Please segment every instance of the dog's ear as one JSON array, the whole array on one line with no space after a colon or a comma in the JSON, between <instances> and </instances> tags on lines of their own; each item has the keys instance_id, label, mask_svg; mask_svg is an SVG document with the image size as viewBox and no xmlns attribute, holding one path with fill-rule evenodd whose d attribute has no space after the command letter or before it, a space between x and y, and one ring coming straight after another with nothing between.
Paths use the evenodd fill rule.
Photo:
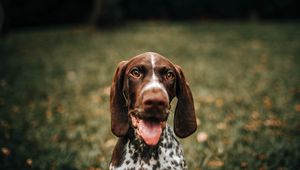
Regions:
<instances>
[{"instance_id":1,"label":"dog's ear","mask_svg":"<svg viewBox=\"0 0 300 170\"><path fill-rule=\"evenodd\" d=\"M111 129L113 133L114 134L119 137L125 136L129 128L128 117L128 109L126 104L126 100L123 95L123 87L125 72L127 65L128 61L123 61L121 62L120 62L115 72L115 73L111 87L110 96L110 101L111 121Z\"/></svg>"},{"instance_id":2,"label":"dog's ear","mask_svg":"<svg viewBox=\"0 0 300 170\"><path fill-rule=\"evenodd\" d=\"M183 73L180 67L176 65L175 67L176 69L176 79L177 77L176 84L176 93L177 99L178 99L174 117L174 129L175 133L178 137L183 138L188 136L192 134L197 128L195 112L193 98L190 88L186 81Z\"/></svg>"}]
</instances>

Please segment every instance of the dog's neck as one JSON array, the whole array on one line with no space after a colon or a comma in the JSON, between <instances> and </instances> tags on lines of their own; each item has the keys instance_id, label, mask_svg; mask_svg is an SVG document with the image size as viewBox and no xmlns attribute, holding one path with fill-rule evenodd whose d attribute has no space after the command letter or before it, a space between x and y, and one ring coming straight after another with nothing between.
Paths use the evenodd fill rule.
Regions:
<instances>
[{"instance_id":1,"label":"dog's neck","mask_svg":"<svg viewBox=\"0 0 300 170\"><path fill-rule=\"evenodd\" d=\"M120 169L124 168L123 165L127 168L132 166L133 167L143 167L145 170L148 167L159 167L161 168L167 165L171 166L176 164L178 166L182 169L186 169L186 165L183 156L182 149L179 143L175 137L174 133L170 126L166 125L164 129L161 137L157 145L153 146L146 145L141 139L137 138L136 133L135 135L134 129L130 128L126 136L120 138L124 143L122 154L122 157L119 162L122 166L114 169ZM169 167L164 167L167 169Z\"/></svg>"},{"instance_id":2,"label":"dog's neck","mask_svg":"<svg viewBox=\"0 0 300 170\"><path fill-rule=\"evenodd\" d=\"M141 158L146 162L150 162L148 161L153 158L158 160L159 148L165 137L166 129L166 127L163 131L162 135L158 144L154 146L150 146L148 145L139 137L138 136L133 128L130 128L128 134L128 141L126 145L127 148L125 149L130 149L128 150L133 151L133 154L132 159L135 160L139 158Z\"/></svg>"},{"instance_id":3,"label":"dog's neck","mask_svg":"<svg viewBox=\"0 0 300 170\"><path fill-rule=\"evenodd\" d=\"M145 160L148 160L152 158L157 159L158 159L158 155L159 155L161 151L161 147L172 145L172 140L170 136L172 134L174 138L174 134L171 128L167 125L166 126L163 130L162 134L157 145L153 146L150 146L145 143L137 134L135 130L136 129L131 128L129 129L128 134L128 143L129 147L135 150L137 156L141 158L145 158Z\"/></svg>"}]
</instances>

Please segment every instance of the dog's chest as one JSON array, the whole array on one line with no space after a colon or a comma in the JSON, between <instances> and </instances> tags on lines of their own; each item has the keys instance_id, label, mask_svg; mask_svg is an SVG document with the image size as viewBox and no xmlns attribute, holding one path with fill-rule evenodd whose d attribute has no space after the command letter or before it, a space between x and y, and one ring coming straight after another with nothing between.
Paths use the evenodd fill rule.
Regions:
<instances>
[{"instance_id":1,"label":"dog's chest","mask_svg":"<svg viewBox=\"0 0 300 170\"><path fill-rule=\"evenodd\" d=\"M156 148L149 149L145 149L145 146L142 144L137 145L137 143L130 140L128 140L124 148L122 163L117 167L110 165L110 170L156 170L182 170L187 169L186 164L183 157L183 152L181 147L179 143L175 137L174 133L168 125L164 131L162 140Z\"/></svg>"}]
</instances>

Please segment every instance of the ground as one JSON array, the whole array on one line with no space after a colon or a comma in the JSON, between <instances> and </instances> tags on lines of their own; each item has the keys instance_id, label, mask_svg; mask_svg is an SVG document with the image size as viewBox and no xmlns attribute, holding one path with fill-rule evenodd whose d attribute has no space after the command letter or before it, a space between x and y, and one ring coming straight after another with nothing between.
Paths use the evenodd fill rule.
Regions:
<instances>
[{"instance_id":1,"label":"ground","mask_svg":"<svg viewBox=\"0 0 300 170\"><path fill-rule=\"evenodd\" d=\"M180 141L183 146L186 159L190 170L205 169L299 169L300 163L300 23L275 23L269 22L259 23L224 22L208 23L184 22L142 22L140 23L130 23L121 27L108 30L98 30L85 26L31 28L13 31L8 35L0 39L0 159L0 169L107 169L114 145L117 139L110 131L109 90L115 68L119 62L146 51L154 51L160 53L182 67L193 92L198 121L198 131L193 135ZM174 112L176 102L174 100L172 108Z\"/></svg>"}]
</instances>

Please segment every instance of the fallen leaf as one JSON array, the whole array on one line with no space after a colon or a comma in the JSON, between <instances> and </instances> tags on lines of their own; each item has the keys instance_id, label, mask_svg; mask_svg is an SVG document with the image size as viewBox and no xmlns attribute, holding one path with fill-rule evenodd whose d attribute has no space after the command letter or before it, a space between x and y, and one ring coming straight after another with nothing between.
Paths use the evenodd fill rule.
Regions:
<instances>
[{"instance_id":1,"label":"fallen leaf","mask_svg":"<svg viewBox=\"0 0 300 170\"><path fill-rule=\"evenodd\" d=\"M48 120L51 120L53 115L52 111L51 110L47 110L45 113Z\"/></svg>"},{"instance_id":2,"label":"fallen leaf","mask_svg":"<svg viewBox=\"0 0 300 170\"><path fill-rule=\"evenodd\" d=\"M54 142L58 142L59 140L59 135L58 134L54 134L51 138L52 141Z\"/></svg>"},{"instance_id":3,"label":"fallen leaf","mask_svg":"<svg viewBox=\"0 0 300 170\"><path fill-rule=\"evenodd\" d=\"M244 130L249 131L257 131L261 126L262 122L259 120L253 120L249 122L245 125L244 125L243 129L244 127Z\"/></svg>"},{"instance_id":4,"label":"fallen leaf","mask_svg":"<svg viewBox=\"0 0 300 170\"><path fill-rule=\"evenodd\" d=\"M267 109L271 109L272 107L272 102L270 97L266 96L263 98L263 103L265 108Z\"/></svg>"},{"instance_id":5,"label":"fallen leaf","mask_svg":"<svg viewBox=\"0 0 300 170\"><path fill-rule=\"evenodd\" d=\"M259 167L259 170L267 170L267 167L265 165L261 165L263 166Z\"/></svg>"},{"instance_id":6,"label":"fallen leaf","mask_svg":"<svg viewBox=\"0 0 300 170\"><path fill-rule=\"evenodd\" d=\"M196 137L197 141L200 143L205 142L208 138L208 134L205 132L199 132Z\"/></svg>"},{"instance_id":7,"label":"fallen leaf","mask_svg":"<svg viewBox=\"0 0 300 170\"><path fill-rule=\"evenodd\" d=\"M205 99L206 103L213 103L214 101L214 97L212 96L207 96Z\"/></svg>"},{"instance_id":8,"label":"fallen leaf","mask_svg":"<svg viewBox=\"0 0 300 170\"><path fill-rule=\"evenodd\" d=\"M226 123L229 123L235 120L236 120L236 114L232 112L228 114L227 114L224 120Z\"/></svg>"},{"instance_id":9,"label":"fallen leaf","mask_svg":"<svg viewBox=\"0 0 300 170\"><path fill-rule=\"evenodd\" d=\"M94 166L88 168L90 169L87 170L101 170L101 168L93 167Z\"/></svg>"},{"instance_id":10,"label":"fallen leaf","mask_svg":"<svg viewBox=\"0 0 300 170\"><path fill-rule=\"evenodd\" d=\"M300 104L296 104L295 106L295 110L296 112L300 112Z\"/></svg>"},{"instance_id":11,"label":"fallen leaf","mask_svg":"<svg viewBox=\"0 0 300 170\"><path fill-rule=\"evenodd\" d=\"M10 149L6 147L2 147L1 150L2 154L6 157L10 155L11 154L11 150Z\"/></svg>"},{"instance_id":12,"label":"fallen leaf","mask_svg":"<svg viewBox=\"0 0 300 170\"><path fill-rule=\"evenodd\" d=\"M106 157L104 156L102 156L98 155L96 159L98 163L99 162L105 162L106 161Z\"/></svg>"},{"instance_id":13,"label":"fallen leaf","mask_svg":"<svg viewBox=\"0 0 300 170\"><path fill-rule=\"evenodd\" d=\"M114 147L117 141L114 139L110 139L108 140L104 143L104 147L109 148L113 147L113 145Z\"/></svg>"},{"instance_id":14,"label":"fallen leaf","mask_svg":"<svg viewBox=\"0 0 300 170\"><path fill-rule=\"evenodd\" d=\"M0 86L3 87L7 86L7 82L4 80L0 80Z\"/></svg>"},{"instance_id":15,"label":"fallen leaf","mask_svg":"<svg viewBox=\"0 0 300 170\"><path fill-rule=\"evenodd\" d=\"M258 119L260 115L260 113L256 111L253 111L251 114L251 118L254 119Z\"/></svg>"},{"instance_id":16,"label":"fallen leaf","mask_svg":"<svg viewBox=\"0 0 300 170\"><path fill-rule=\"evenodd\" d=\"M223 122L221 122L217 124L216 127L217 129L222 130L226 130L227 128L227 124Z\"/></svg>"},{"instance_id":17,"label":"fallen leaf","mask_svg":"<svg viewBox=\"0 0 300 170\"><path fill-rule=\"evenodd\" d=\"M261 42L258 40L252 40L250 44L251 46L251 48L256 49L260 49L262 46Z\"/></svg>"},{"instance_id":18,"label":"fallen leaf","mask_svg":"<svg viewBox=\"0 0 300 170\"><path fill-rule=\"evenodd\" d=\"M11 125L6 121L3 120L1 121L0 122L1 129L3 127L4 129L8 129L11 128Z\"/></svg>"},{"instance_id":19,"label":"fallen leaf","mask_svg":"<svg viewBox=\"0 0 300 170\"><path fill-rule=\"evenodd\" d=\"M265 70L266 72L266 67L262 64L256 64L251 71L251 73L255 74L264 72Z\"/></svg>"},{"instance_id":20,"label":"fallen leaf","mask_svg":"<svg viewBox=\"0 0 300 170\"><path fill-rule=\"evenodd\" d=\"M201 120L198 118L196 118L196 121L198 128L201 124Z\"/></svg>"},{"instance_id":21,"label":"fallen leaf","mask_svg":"<svg viewBox=\"0 0 300 170\"><path fill-rule=\"evenodd\" d=\"M240 166L242 166L240 167L244 169L248 167L248 163L246 162L241 162Z\"/></svg>"},{"instance_id":22,"label":"fallen leaf","mask_svg":"<svg viewBox=\"0 0 300 170\"><path fill-rule=\"evenodd\" d=\"M268 55L264 53L263 54L262 53L260 57L260 61L262 64L266 64L268 61Z\"/></svg>"},{"instance_id":23,"label":"fallen leaf","mask_svg":"<svg viewBox=\"0 0 300 170\"><path fill-rule=\"evenodd\" d=\"M267 159L267 155L263 153L260 153L256 155L256 159L261 160L266 160Z\"/></svg>"},{"instance_id":24,"label":"fallen leaf","mask_svg":"<svg viewBox=\"0 0 300 170\"><path fill-rule=\"evenodd\" d=\"M89 97L91 102L96 103L96 104L101 102L102 100L101 101L101 96L97 95L99 94L93 93L92 95L91 93Z\"/></svg>"},{"instance_id":25,"label":"fallen leaf","mask_svg":"<svg viewBox=\"0 0 300 170\"><path fill-rule=\"evenodd\" d=\"M76 80L76 73L73 71L68 71L66 77L67 75L67 79L70 81L72 81Z\"/></svg>"},{"instance_id":26,"label":"fallen leaf","mask_svg":"<svg viewBox=\"0 0 300 170\"><path fill-rule=\"evenodd\" d=\"M59 113L63 113L64 111L65 110L63 105L62 104L58 104L56 108L56 111Z\"/></svg>"},{"instance_id":27,"label":"fallen leaf","mask_svg":"<svg viewBox=\"0 0 300 170\"><path fill-rule=\"evenodd\" d=\"M223 167L224 166L224 162L220 160L210 160L207 164L207 166L212 167Z\"/></svg>"},{"instance_id":28,"label":"fallen leaf","mask_svg":"<svg viewBox=\"0 0 300 170\"><path fill-rule=\"evenodd\" d=\"M264 125L268 127L281 127L283 125L282 121L276 118L271 118L269 119L264 121Z\"/></svg>"},{"instance_id":29,"label":"fallen leaf","mask_svg":"<svg viewBox=\"0 0 300 170\"><path fill-rule=\"evenodd\" d=\"M221 99L216 99L215 103L216 107L220 108L223 107L224 103L225 102Z\"/></svg>"},{"instance_id":30,"label":"fallen leaf","mask_svg":"<svg viewBox=\"0 0 300 170\"><path fill-rule=\"evenodd\" d=\"M111 88L112 87L108 86L102 89L102 93L106 96L110 96L110 92Z\"/></svg>"},{"instance_id":31,"label":"fallen leaf","mask_svg":"<svg viewBox=\"0 0 300 170\"><path fill-rule=\"evenodd\" d=\"M242 141L246 143L251 143L255 140L251 137L249 137L247 136L248 137L245 136L243 137L241 137L241 141Z\"/></svg>"},{"instance_id":32,"label":"fallen leaf","mask_svg":"<svg viewBox=\"0 0 300 170\"><path fill-rule=\"evenodd\" d=\"M12 105L11 111L12 113L16 113L20 112L20 110L19 106L15 105L13 107Z\"/></svg>"},{"instance_id":33,"label":"fallen leaf","mask_svg":"<svg viewBox=\"0 0 300 170\"><path fill-rule=\"evenodd\" d=\"M32 159L28 158L27 160L26 158L26 164L31 167L33 163Z\"/></svg>"},{"instance_id":34,"label":"fallen leaf","mask_svg":"<svg viewBox=\"0 0 300 170\"><path fill-rule=\"evenodd\" d=\"M94 112L92 112L94 115L99 116L103 114L103 112L104 114L106 110L105 110L98 108L99 109L95 109Z\"/></svg>"}]
</instances>

